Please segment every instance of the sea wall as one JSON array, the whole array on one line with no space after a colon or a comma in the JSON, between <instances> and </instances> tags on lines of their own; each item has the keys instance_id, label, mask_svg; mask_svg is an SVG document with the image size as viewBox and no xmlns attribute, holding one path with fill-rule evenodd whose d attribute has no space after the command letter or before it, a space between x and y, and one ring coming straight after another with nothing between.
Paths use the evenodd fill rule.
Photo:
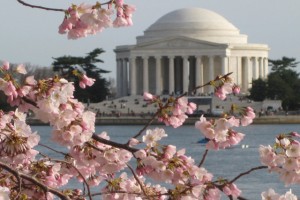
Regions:
<instances>
[{"instance_id":1,"label":"sea wall","mask_svg":"<svg viewBox=\"0 0 300 200\"><path fill-rule=\"evenodd\" d=\"M147 124L150 120L150 118L146 117L101 117L96 119L96 125L143 125ZM300 124L300 118L299 114L298 116L294 115L296 116L264 116L255 118L253 122L255 124ZM27 123L31 125L48 125L36 119L27 119ZM196 117L191 117L193 118L188 118L185 123L185 124L189 125L193 125L200 118ZM152 124L158 125L163 123L159 122L155 119Z\"/></svg>"},{"instance_id":2,"label":"sea wall","mask_svg":"<svg viewBox=\"0 0 300 200\"><path fill-rule=\"evenodd\" d=\"M148 123L150 119L148 118L99 118L95 121L97 125L134 125L138 124L139 125L143 125ZM274 117L272 116L269 116L265 117L255 118L253 122L255 124L300 124L300 116L278 116ZM194 123L199 120L198 116L197 118L188 118L185 123L185 124L190 125L196 124ZM156 120L155 119L152 124L164 124Z\"/></svg>"}]
</instances>

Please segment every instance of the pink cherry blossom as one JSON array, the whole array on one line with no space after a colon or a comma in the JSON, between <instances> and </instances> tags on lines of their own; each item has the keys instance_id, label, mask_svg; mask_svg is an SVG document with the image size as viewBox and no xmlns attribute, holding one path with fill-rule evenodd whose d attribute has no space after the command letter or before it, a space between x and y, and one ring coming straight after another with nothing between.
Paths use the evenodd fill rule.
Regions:
<instances>
[{"instance_id":1,"label":"pink cherry blossom","mask_svg":"<svg viewBox=\"0 0 300 200\"><path fill-rule=\"evenodd\" d=\"M154 95L150 94L152 93L144 92L143 97L145 101L151 101L155 99Z\"/></svg>"},{"instance_id":2,"label":"pink cherry blossom","mask_svg":"<svg viewBox=\"0 0 300 200\"><path fill-rule=\"evenodd\" d=\"M232 93L235 94L239 94L240 92L240 87L239 86L234 84L232 88Z\"/></svg>"},{"instance_id":3,"label":"pink cherry blossom","mask_svg":"<svg viewBox=\"0 0 300 200\"><path fill-rule=\"evenodd\" d=\"M90 78L85 75L83 75L80 80L79 84L81 88L86 88L86 86L92 86L94 84L95 80L95 79Z\"/></svg>"},{"instance_id":4,"label":"pink cherry blossom","mask_svg":"<svg viewBox=\"0 0 300 200\"><path fill-rule=\"evenodd\" d=\"M232 184L228 184L223 188L223 192L227 195L231 195L235 198L239 197L241 193L241 189L240 191L234 183L230 183Z\"/></svg>"},{"instance_id":5,"label":"pink cherry blossom","mask_svg":"<svg viewBox=\"0 0 300 200\"><path fill-rule=\"evenodd\" d=\"M112 26L117 27L128 26L132 25L132 15L135 10L135 7L127 4L124 4L123 0L119 0L117 1L113 1L109 4L107 9L103 8L100 3L96 3L96 5L91 5L81 4L78 6L74 5L70 7L67 11L62 23L59 27L59 34L68 34L68 39L76 39L80 38L85 37L92 34L92 35L102 31L104 29ZM116 11L116 18L113 20L111 19L113 15L113 7ZM115 4L115 7L114 7L110 4Z\"/></svg>"},{"instance_id":6,"label":"pink cherry blossom","mask_svg":"<svg viewBox=\"0 0 300 200\"><path fill-rule=\"evenodd\" d=\"M0 199L3 200L8 200L11 198L9 196L10 192L9 188L5 187L1 187L0 185Z\"/></svg>"},{"instance_id":7,"label":"pink cherry blossom","mask_svg":"<svg viewBox=\"0 0 300 200\"><path fill-rule=\"evenodd\" d=\"M157 143L157 141L161 140L161 138L166 137L167 137L167 133L166 135L164 129L161 129L157 128L153 130L148 129L146 132L146 135L143 136L143 141L147 146L152 147L156 145Z\"/></svg>"},{"instance_id":8,"label":"pink cherry blossom","mask_svg":"<svg viewBox=\"0 0 300 200\"><path fill-rule=\"evenodd\" d=\"M233 121L228 121L227 119L223 118L218 119L213 121L207 121L205 117L201 116L199 121L195 122L195 126L205 137L206 138L210 140L207 144L206 147L208 149L213 149L217 150L221 147L223 149L237 144L244 138L244 134L238 132L233 130L232 127L236 125L237 124Z\"/></svg>"},{"instance_id":9,"label":"pink cherry blossom","mask_svg":"<svg viewBox=\"0 0 300 200\"><path fill-rule=\"evenodd\" d=\"M275 192L271 187L270 189L267 190L269 191L265 191L261 193L262 200L278 200L280 196L280 195Z\"/></svg>"},{"instance_id":10,"label":"pink cherry blossom","mask_svg":"<svg viewBox=\"0 0 300 200\"><path fill-rule=\"evenodd\" d=\"M9 70L10 66L9 62L8 61L4 61L2 66L3 70L7 70L5 71Z\"/></svg>"},{"instance_id":11,"label":"pink cherry blossom","mask_svg":"<svg viewBox=\"0 0 300 200\"><path fill-rule=\"evenodd\" d=\"M21 64L17 66L16 71L21 74L26 74L27 72L25 66L22 64Z\"/></svg>"},{"instance_id":12,"label":"pink cherry blossom","mask_svg":"<svg viewBox=\"0 0 300 200\"><path fill-rule=\"evenodd\" d=\"M291 144L288 148L287 146L286 153L286 155L289 157L300 157L300 145L298 144L293 144L295 143Z\"/></svg>"},{"instance_id":13,"label":"pink cherry blossom","mask_svg":"<svg viewBox=\"0 0 300 200\"><path fill-rule=\"evenodd\" d=\"M280 200L298 200L297 196L293 194L291 190L285 193L285 194L280 196L279 199Z\"/></svg>"}]
</instances>

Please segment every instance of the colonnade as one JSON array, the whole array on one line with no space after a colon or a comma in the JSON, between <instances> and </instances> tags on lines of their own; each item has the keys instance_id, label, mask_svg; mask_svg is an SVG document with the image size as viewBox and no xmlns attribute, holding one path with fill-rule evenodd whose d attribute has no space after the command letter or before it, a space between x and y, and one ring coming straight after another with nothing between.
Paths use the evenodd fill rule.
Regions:
<instances>
[{"instance_id":1,"label":"colonnade","mask_svg":"<svg viewBox=\"0 0 300 200\"><path fill-rule=\"evenodd\" d=\"M119 97L129 95L139 95L146 91L156 95L167 94L180 94L186 92L191 92L196 87L204 84L213 79L218 75L222 75L233 72L231 76L238 85L240 85L243 92L247 92L253 79L266 78L268 73L268 59L265 57L249 57L208 55L194 56L190 56L135 56L117 59L117 92ZM210 93L214 91L212 87L207 87L205 88L201 88L196 91L196 94Z\"/></svg>"}]
</instances>

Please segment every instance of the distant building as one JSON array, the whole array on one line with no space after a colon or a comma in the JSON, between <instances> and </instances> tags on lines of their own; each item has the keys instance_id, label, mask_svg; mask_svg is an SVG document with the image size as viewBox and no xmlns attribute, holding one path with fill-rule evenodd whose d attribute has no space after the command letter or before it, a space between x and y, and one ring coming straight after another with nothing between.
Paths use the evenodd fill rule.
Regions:
<instances>
[{"instance_id":1,"label":"distant building","mask_svg":"<svg viewBox=\"0 0 300 200\"><path fill-rule=\"evenodd\" d=\"M141 94L145 91L158 95L165 94L178 94L190 91L195 87L203 84L213 79L218 75L233 72L232 76L237 84L241 86L242 92L246 92L251 86L252 79L262 78L266 78L268 73L268 57L269 47L264 44L247 44L247 35L241 34L237 28L223 17L216 13L202 8L185 8L168 13L159 19L147 29L144 31L144 35L136 37L137 43L134 45L129 45L117 46L115 50L117 62L117 93L119 97L128 95L134 95ZM196 94L208 93L212 92L213 88L206 87L198 90Z\"/></svg>"}]
</instances>

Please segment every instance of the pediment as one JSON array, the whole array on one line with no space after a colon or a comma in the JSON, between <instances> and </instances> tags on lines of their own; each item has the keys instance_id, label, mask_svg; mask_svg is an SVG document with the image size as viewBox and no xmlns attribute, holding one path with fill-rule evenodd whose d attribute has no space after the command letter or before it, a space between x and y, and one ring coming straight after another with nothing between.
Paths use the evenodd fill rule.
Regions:
<instances>
[{"instance_id":1,"label":"pediment","mask_svg":"<svg viewBox=\"0 0 300 200\"><path fill-rule=\"evenodd\" d=\"M204 41L200 40L182 37L175 37L177 38L172 38L154 41L146 43L144 43L136 45L135 49L146 49L144 50L151 49L175 49L173 48L182 49L218 49L227 47L227 45L225 44L221 44Z\"/></svg>"}]
</instances>

